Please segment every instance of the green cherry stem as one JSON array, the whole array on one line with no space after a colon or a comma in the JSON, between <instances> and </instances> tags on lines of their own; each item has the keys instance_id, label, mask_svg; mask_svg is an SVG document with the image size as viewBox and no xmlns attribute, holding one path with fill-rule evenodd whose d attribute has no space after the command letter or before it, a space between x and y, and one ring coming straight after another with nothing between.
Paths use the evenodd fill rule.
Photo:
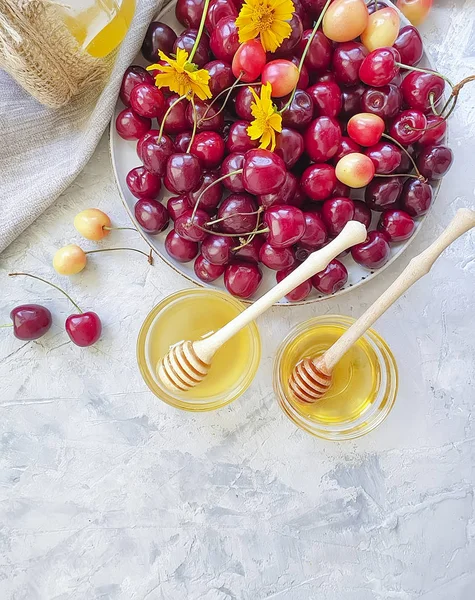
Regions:
<instances>
[{"instance_id":1,"label":"green cherry stem","mask_svg":"<svg viewBox=\"0 0 475 600\"><path fill-rule=\"evenodd\" d=\"M105 231L111 231L124 230L128 230L137 232L137 229L132 227L110 227L104 226L101 228Z\"/></svg>"},{"instance_id":2,"label":"green cherry stem","mask_svg":"<svg viewBox=\"0 0 475 600\"><path fill-rule=\"evenodd\" d=\"M7 328L15 326L13 324L13 323L11 324L6 324L0 325L0 328Z\"/></svg>"},{"instance_id":3,"label":"green cherry stem","mask_svg":"<svg viewBox=\"0 0 475 600\"><path fill-rule=\"evenodd\" d=\"M317 20L310 36L305 47L300 60L298 68L298 72L300 73L311 44L314 38L326 12L332 0L327 0L325 5ZM292 92L288 102L285 105L279 112L281 114L290 107L294 98L297 87L297 83Z\"/></svg>"},{"instance_id":4,"label":"green cherry stem","mask_svg":"<svg viewBox=\"0 0 475 600\"><path fill-rule=\"evenodd\" d=\"M225 89L217 95L207 107L205 112L203 116L200 120L200 123L207 121L212 119L223 111L232 92L235 88L247 86L255 84L250 84L246 83L241 85L239 82L242 76L242 72L232 85ZM223 103L220 109L215 114L208 118L207 115L212 106L218 98L227 92L227 94ZM258 85L263 85L259 81Z\"/></svg>"},{"instance_id":5,"label":"green cherry stem","mask_svg":"<svg viewBox=\"0 0 475 600\"><path fill-rule=\"evenodd\" d=\"M422 176L423 175L418 175L410 173L411 174L402 173L398 174L392 173L394 174L375 174L374 177L384 178L403 177L408 177L412 178L417 179L423 182L427 182L427 179Z\"/></svg>"},{"instance_id":6,"label":"green cherry stem","mask_svg":"<svg viewBox=\"0 0 475 600\"><path fill-rule=\"evenodd\" d=\"M231 237L235 238L239 235L238 234L232 233L226 233L220 232L218 233L215 231L208 229L197 224L194 225L199 228L201 230L214 235L217 235L225 237ZM266 229L255 231L253 231L246 234L242 234L238 237L243 237L245 235L254 236L258 234L264 233L268 233L269 232L269 228L264 228Z\"/></svg>"},{"instance_id":7,"label":"green cherry stem","mask_svg":"<svg viewBox=\"0 0 475 600\"><path fill-rule=\"evenodd\" d=\"M194 44L190 54L188 60L191 64L197 49L204 29L205 21L207 14L210 0L205 0L203 11L200 23Z\"/></svg>"},{"instance_id":8,"label":"green cherry stem","mask_svg":"<svg viewBox=\"0 0 475 600\"><path fill-rule=\"evenodd\" d=\"M243 170L239 169L222 176L211 183L202 191L198 197L192 213L191 218L192 224L193 222L197 211L202 197L210 188L224 180L234 175L242 174Z\"/></svg>"},{"instance_id":9,"label":"green cherry stem","mask_svg":"<svg viewBox=\"0 0 475 600\"><path fill-rule=\"evenodd\" d=\"M190 101L192 105L193 113L193 128L191 137L186 152L189 153L190 151L196 135L197 127L197 114L196 107L193 96L191 96Z\"/></svg>"},{"instance_id":10,"label":"green cherry stem","mask_svg":"<svg viewBox=\"0 0 475 600\"><path fill-rule=\"evenodd\" d=\"M147 257L149 264L153 266L153 252L151 249L149 254L138 249L132 248L120 247L115 248L108 248L92 250L84 252L86 255L91 254L106 252L113 251L133 251L141 254Z\"/></svg>"},{"instance_id":11,"label":"green cherry stem","mask_svg":"<svg viewBox=\"0 0 475 600\"><path fill-rule=\"evenodd\" d=\"M174 101L172 103L167 110L164 115L161 124L159 132L158 139L160 140L163 134L164 127L166 120L171 112L171 111L176 105L187 97L186 95L182 95Z\"/></svg>"},{"instance_id":12,"label":"green cherry stem","mask_svg":"<svg viewBox=\"0 0 475 600\"><path fill-rule=\"evenodd\" d=\"M425 69L418 67L410 66L402 63L396 62L394 64L401 69L423 73L431 74L432 75L436 75L440 77L449 84L453 91L455 87L449 78L442 74L436 71Z\"/></svg>"},{"instance_id":13,"label":"green cherry stem","mask_svg":"<svg viewBox=\"0 0 475 600\"><path fill-rule=\"evenodd\" d=\"M63 294L74 306L79 312L79 313L83 313L82 309L78 306L76 302L62 289L56 285L40 277L28 273L24 273L20 272L21 273L10 273L9 276L24 276L32 278L40 281L54 288Z\"/></svg>"},{"instance_id":14,"label":"green cherry stem","mask_svg":"<svg viewBox=\"0 0 475 600\"><path fill-rule=\"evenodd\" d=\"M212 220L206 223L207 226L210 226L226 220L233 217L238 216L247 216L258 215L264 210L263 207L259 207L258 210L251 212L240 212L234 213L218 219Z\"/></svg>"},{"instance_id":15,"label":"green cherry stem","mask_svg":"<svg viewBox=\"0 0 475 600\"><path fill-rule=\"evenodd\" d=\"M410 160L417 175L420 177L421 175L415 162L413 158L406 148L396 140L390 136L384 133L381 136L387 139L396 145L407 155Z\"/></svg>"}]
</instances>

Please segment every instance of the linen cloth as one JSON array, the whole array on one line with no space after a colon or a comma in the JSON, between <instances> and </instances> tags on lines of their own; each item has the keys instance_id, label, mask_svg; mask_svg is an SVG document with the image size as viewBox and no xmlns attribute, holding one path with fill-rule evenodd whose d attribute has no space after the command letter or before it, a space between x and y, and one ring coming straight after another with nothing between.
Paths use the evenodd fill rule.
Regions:
<instances>
[{"instance_id":1,"label":"linen cloth","mask_svg":"<svg viewBox=\"0 0 475 600\"><path fill-rule=\"evenodd\" d=\"M124 71L131 63L138 52L149 23L167 0L137 0L136 11L130 28L118 52L110 74L101 89L86 90L67 105L59 109L50 109L43 106L30 96L4 72L0 70L0 253L53 202L74 180L91 157L112 115Z\"/></svg>"}]
</instances>

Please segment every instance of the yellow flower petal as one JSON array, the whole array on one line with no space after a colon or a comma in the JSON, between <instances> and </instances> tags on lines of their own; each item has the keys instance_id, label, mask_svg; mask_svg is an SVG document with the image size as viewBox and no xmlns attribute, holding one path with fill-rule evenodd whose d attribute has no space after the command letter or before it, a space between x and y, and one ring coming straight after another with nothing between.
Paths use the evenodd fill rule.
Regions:
<instances>
[{"instance_id":1,"label":"yellow flower petal","mask_svg":"<svg viewBox=\"0 0 475 600\"><path fill-rule=\"evenodd\" d=\"M239 34L239 41L242 43L259 36L264 50L274 52L279 47L283 40L289 37L291 33L291 28L288 22L292 17L295 10L294 3L290 0L246 0L241 8L236 24Z\"/></svg>"},{"instance_id":2,"label":"yellow flower petal","mask_svg":"<svg viewBox=\"0 0 475 600\"><path fill-rule=\"evenodd\" d=\"M155 85L158 87L168 87L172 92L190 97L197 96L203 101L212 97L209 87L209 82L210 76L208 71L204 69L197 69L196 65L188 61L188 52L181 48L177 48L175 59L169 57L159 50L159 56L161 60L167 63L166 65L157 64L149 66L148 70L159 71L155 76Z\"/></svg>"},{"instance_id":3,"label":"yellow flower petal","mask_svg":"<svg viewBox=\"0 0 475 600\"><path fill-rule=\"evenodd\" d=\"M251 86L250 89L255 101L251 103L251 112L254 119L248 127L247 132L249 136L252 140L260 139L260 148L266 149L270 147L271 151L275 148L276 142L275 131L280 132L282 129L282 117L277 111L271 99L272 88L270 83L261 86L260 98Z\"/></svg>"}]
</instances>

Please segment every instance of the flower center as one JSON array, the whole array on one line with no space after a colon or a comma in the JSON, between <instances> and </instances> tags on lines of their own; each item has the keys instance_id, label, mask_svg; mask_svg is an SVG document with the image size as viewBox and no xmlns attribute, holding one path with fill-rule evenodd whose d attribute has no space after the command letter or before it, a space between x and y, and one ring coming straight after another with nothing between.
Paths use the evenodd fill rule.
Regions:
<instances>
[{"instance_id":1,"label":"flower center","mask_svg":"<svg viewBox=\"0 0 475 600\"><path fill-rule=\"evenodd\" d=\"M257 6L256 9L256 20L255 24L257 29L259 33L267 31L271 28L274 21L274 12L273 8L265 6Z\"/></svg>"}]
</instances>

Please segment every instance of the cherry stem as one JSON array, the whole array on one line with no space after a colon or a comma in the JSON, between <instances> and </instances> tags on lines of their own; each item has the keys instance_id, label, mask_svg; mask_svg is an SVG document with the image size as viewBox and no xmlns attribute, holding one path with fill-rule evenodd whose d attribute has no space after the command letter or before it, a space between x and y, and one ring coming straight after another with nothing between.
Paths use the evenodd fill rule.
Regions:
<instances>
[{"instance_id":1,"label":"cherry stem","mask_svg":"<svg viewBox=\"0 0 475 600\"><path fill-rule=\"evenodd\" d=\"M376 0L374 0L374 8L376 12L378 9L378 1Z\"/></svg>"},{"instance_id":2,"label":"cherry stem","mask_svg":"<svg viewBox=\"0 0 475 600\"><path fill-rule=\"evenodd\" d=\"M381 136L389 140L396 145L407 155L410 160L417 175L420 177L421 175L413 158L406 148L396 140L390 136L384 133Z\"/></svg>"},{"instance_id":3,"label":"cherry stem","mask_svg":"<svg viewBox=\"0 0 475 600\"><path fill-rule=\"evenodd\" d=\"M395 62L395 65L402 69L405 69L410 71L414 71L422 73L428 73L426 74L436 75L440 77L449 84L453 91L455 87L451 80L444 75L436 71L425 69L418 67L411 66L403 64L404 63Z\"/></svg>"},{"instance_id":4,"label":"cherry stem","mask_svg":"<svg viewBox=\"0 0 475 600\"><path fill-rule=\"evenodd\" d=\"M216 96L208 106L203 116L200 120L200 123L207 121L212 119L223 111L230 96L233 90L238 87L248 86L250 84L238 84L243 74L242 71L239 76L232 85L225 89ZM218 98L227 92L227 94L225 99L220 109L215 114L210 117L206 118L207 115L212 106ZM260 82L259 85L263 85Z\"/></svg>"},{"instance_id":5,"label":"cherry stem","mask_svg":"<svg viewBox=\"0 0 475 600\"><path fill-rule=\"evenodd\" d=\"M442 115L448 107L451 100L453 100L453 104L448 114L443 118L447 119L452 113L455 107L459 94L461 90L466 84L470 82L475 81L475 75L472 75L465 78L458 83L453 87L452 93L445 104L441 112Z\"/></svg>"},{"instance_id":6,"label":"cherry stem","mask_svg":"<svg viewBox=\"0 0 475 600\"><path fill-rule=\"evenodd\" d=\"M171 111L176 105L187 97L186 95L183 95L178 98L174 100L165 113L161 123L158 139L161 140L163 133L165 123Z\"/></svg>"},{"instance_id":7,"label":"cherry stem","mask_svg":"<svg viewBox=\"0 0 475 600\"><path fill-rule=\"evenodd\" d=\"M417 179L425 183L427 182L427 179L422 176L423 175L418 175L410 173L406 174L397 174L393 173L395 174L375 174L374 177L386 178L399 177L409 177Z\"/></svg>"},{"instance_id":8,"label":"cherry stem","mask_svg":"<svg viewBox=\"0 0 475 600\"><path fill-rule=\"evenodd\" d=\"M303 52L299 63L298 70L299 74L300 74L306 57L308 53L311 44L321 23L326 12L332 0L327 0L327 1L315 24L315 25L309 38ZM293 89L289 100L279 112L281 114L290 107L294 98L297 87L298 81Z\"/></svg>"},{"instance_id":9,"label":"cherry stem","mask_svg":"<svg viewBox=\"0 0 475 600\"><path fill-rule=\"evenodd\" d=\"M243 171L243 169L238 169L227 174L217 179L210 184L202 191L198 197L191 216L191 220L193 224L193 222L201 200L203 196L210 188L224 180L234 175L241 174Z\"/></svg>"},{"instance_id":10,"label":"cherry stem","mask_svg":"<svg viewBox=\"0 0 475 600\"><path fill-rule=\"evenodd\" d=\"M435 106L434 99L434 94L432 91L429 95L429 102L432 110L435 116L440 116Z\"/></svg>"},{"instance_id":11,"label":"cherry stem","mask_svg":"<svg viewBox=\"0 0 475 600\"><path fill-rule=\"evenodd\" d=\"M105 231L124 230L128 230L137 232L137 230L136 228L128 227L110 227L104 226L101 228Z\"/></svg>"},{"instance_id":12,"label":"cherry stem","mask_svg":"<svg viewBox=\"0 0 475 600\"><path fill-rule=\"evenodd\" d=\"M217 235L225 237L242 237L246 235L255 235L263 233L268 233L270 228L266 228L262 230L254 231L242 234L228 233L224 233L220 232L218 233L215 231L208 229L197 224L194 225L199 228L201 230L214 235Z\"/></svg>"},{"instance_id":13,"label":"cherry stem","mask_svg":"<svg viewBox=\"0 0 475 600\"><path fill-rule=\"evenodd\" d=\"M187 149L187 153L191 152L190 151L195 138L197 127L197 114L196 107L193 96L190 99L192 105L193 113L193 128L192 133Z\"/></svg>"},{"instance_id":14,"label":"cherry stem","mask_svg":"<svg viewBox=\"0 0 475 600\"><path fill-rule=\"evenodd\" d=\"M62 289L56 285L38 276L27 273L23 273L10 273L9 276L26 276L40 281L54 288L59 291L65 296L69 299L69 300L80 313L84 313L81 309L67 293Z\"/></svg>"},{"instance_id":15,"label":"cherry stem","mask_svg":"<svg viewBox=\"0 0 475 600\"><path fill-rule=\"evenodd\" d=\"M15 325L12 323L10 324L6 324L0 325L0 328L7 328L12 327Z\"/></svg>"},{"instance_id":16,"label":"cherry stem","mask_svg":"<svg viewBox=\"0 0 475 600\"><path fill-rule=\"evenodd\" d=\"M264 210L263 207L259 207L258 210L251 212L240 212L234 213L218 219L212 220L206 223L207 226L213 225L226 220L233 217L238 216L250 216L254 215L259 214Z\"/></svg>"},{"instance_id":17,"label":"cherry stem","mask_svg":"<svg viewBox=\"0 0 475 600\"><path fill-rule=\"evenodd\" d=\"M258 217L257 219L255 228L253 232L249 235L248 236L245 241L241 241L244 239L242 236L239 236L240 245L232 249L232 250L236 252L250 243L251 243L254 238L255 238L259 231L260 223L260 215L263 210L264 210L263 207L259 207L261 208L257 211L258 213Z\"/></svg>"},{"instance_id":18,"label":"cherry stem","mask_svg":"<svg viewBox=\"0 0 475 600\"><path fill-rule=\"evenodd\" d=\"M190 54L187 60L191 63L193 59L199 44L203 31L208 10L210 0L205 0L202 16L194 44Z\"/></svg>"},{"instance_id":19,"label":"cherry stem","mask_svg":"<svg viewBox=\"0 0 475 600\"><path fill-rule=\"evenodd\" d=\"M147 253L135 248L117 247L119 248L108 248L92 250L84 252L86 255L91 254L104 252L115 251L132 251L137 252L147 257L149 264L153 266L153 253L152 249L147 255Z\"/></svg>"}]
</instances>

